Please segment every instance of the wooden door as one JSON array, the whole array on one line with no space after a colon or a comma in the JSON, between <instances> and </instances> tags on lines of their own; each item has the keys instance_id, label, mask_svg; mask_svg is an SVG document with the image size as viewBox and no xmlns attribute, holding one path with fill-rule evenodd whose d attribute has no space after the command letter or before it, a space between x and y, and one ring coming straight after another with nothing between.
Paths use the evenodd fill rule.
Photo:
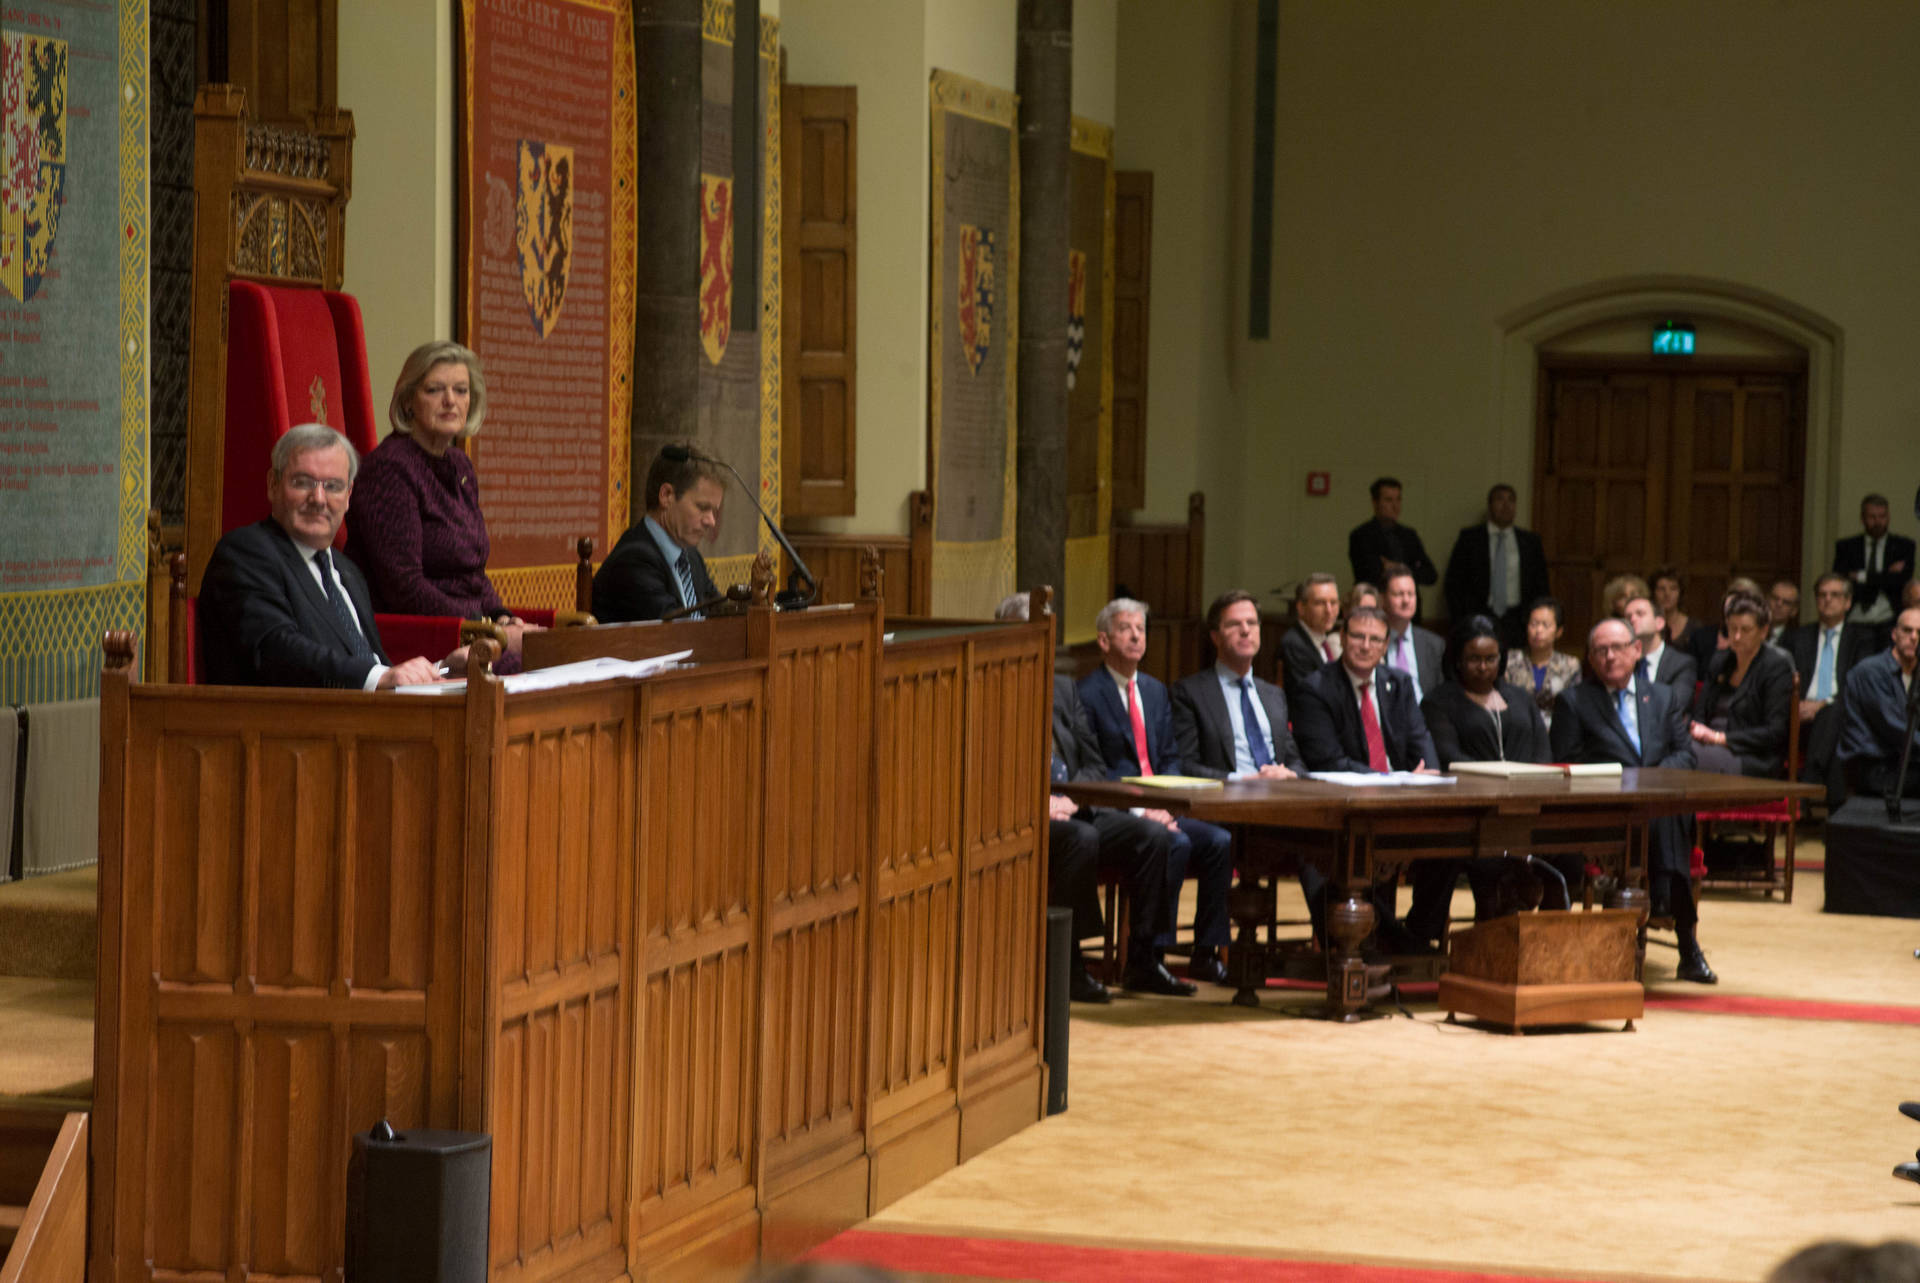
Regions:
<instances>
[{"instance_id":1,"label":"wooden door","mask_svg":"<svg viewBox=\"0 0 1920 1283\"><path fill-rule=\"evenodd\" d=\"M1755 359L1711 367L1658 365L1629 358L1563 358L1543 362L1536 442L1535 514L1547 555L1551 590L1566 606L1565 648L1583 651L1586 631L1605 609L1600 590L1616 574L1647 575L1660 564L1678 564L1686 578L1685 605L1691 615L1717 624L1720 597L1731 576L1799 581L1804 436L1804 368L1797 363Z\"/></svg>"},{"instance_id":2,"label":"wooden door","mask_svg":"<svg viewBox=\"0 0 1920 1283\"><path fill-rule=\"evenodd\" d=\"M782 235L788 257L782 294L782 510L784 516L852 516L856 505L855 359L857 332L857 93L853 87L789 85L782 86Z\"/></svg>"}]
</instances>

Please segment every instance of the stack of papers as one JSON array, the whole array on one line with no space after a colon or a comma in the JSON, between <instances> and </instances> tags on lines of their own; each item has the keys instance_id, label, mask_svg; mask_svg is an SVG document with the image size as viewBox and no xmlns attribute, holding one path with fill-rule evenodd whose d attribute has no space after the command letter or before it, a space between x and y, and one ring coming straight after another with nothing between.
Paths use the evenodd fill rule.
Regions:
<instances>
[{"instance_id":1,"label":"stack of papers","mask_svg":"<svg viewBox=\"0 0 1920 1283\"><path fill-rule=\"evenodd\" d=\"M1398 771L1384 773L1356 772L1309 772L1308 779L1350 787L1413 786L1419 787L1456 784L1456 780L1450 776Z\"/></svg>"},{"instance_id":2,"label":"stack of papers","mask_svg":"<svg viewBox=\"0 0 1920 1283\"><path fill-rule=\"evenodd\" d=\"M1456 762L1448 769L1457 774L1468 774L1506 778L1538 776L1549 777L1593 777L1620 776L1623 772L1622 765L1615 763L1572 764L1537 764L1501 761Z\"/></svg>"},{"instance_id":3,"label":"stack of papers","mask_svg":"<svg viewBox=\"0 0 1920 1283\"><path fill-rule=\"evenodd\" d=\"M1210 789L1223 787L1222 781L1216 779L1175 775L1157 775L1123 777L1122 782L1154 788L1175 789Z\"/></svg>"},{"instance_id":4,"label":"stack of papers","mask_svg":"<svg viewBox=\"0 0 1920 1283\"><path fill-rule=\"evenodd\" d=\"M691 648L669 654L641 660L625 660L603 657L515 674L501 679L509 694L552 689L617 678L636 678L648 676L673 667L690 657ZM395 688L398 693L420 695L463 695L468 684L465 679L439 683L406 685Z\"/></svg>"}]
</instances>

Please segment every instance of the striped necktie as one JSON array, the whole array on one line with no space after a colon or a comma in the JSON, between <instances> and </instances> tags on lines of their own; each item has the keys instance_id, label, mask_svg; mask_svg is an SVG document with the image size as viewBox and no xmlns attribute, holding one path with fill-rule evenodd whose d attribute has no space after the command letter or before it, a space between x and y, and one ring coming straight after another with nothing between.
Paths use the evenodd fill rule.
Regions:
<instances>
[{"instance_id":1,"label":"striped necktie","mask_svg":"<svg viewBox=\"0 0 1920 1283\"><path fill-rule=\"evenodd\" d=\"M371 649L354 613L348 605L335 581L329 549L323 548L315 553L314 561L320 572L324 595L350 641L351 653L355 655L372 654Z\"/></svg>"},{"instance_id":2,"label":"striped necktie","mask_svg":"<svg viewBox=\"0 0 1920 1283\"><path fill-rule=\"evenodd\" d=\"M676 574L680 585L683 605L692 606L699 600L691 570L690 560L686 551L682 550L675 564Z\"/></svg>"}]
</instances>

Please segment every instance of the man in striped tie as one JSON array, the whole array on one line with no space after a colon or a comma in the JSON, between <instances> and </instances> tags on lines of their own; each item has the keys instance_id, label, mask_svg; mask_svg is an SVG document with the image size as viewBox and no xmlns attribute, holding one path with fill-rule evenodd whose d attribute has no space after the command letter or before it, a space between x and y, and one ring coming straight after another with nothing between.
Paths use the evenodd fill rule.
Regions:
<instances>
[{"instance_id":1,"label":"man in striped tie","mask_svg":"<svg viewBox=\"0 0 1920 1283\"><path fill-rule=\"evenodd\" d=\"M593 613L601 623L655 620L674 610L695 605L719 595L698 546L716 532L726 494L725 468L686 442L664 445L650 466L646 482L646 515L624 533L594 576Z\"/></svg>"}]
</instances>

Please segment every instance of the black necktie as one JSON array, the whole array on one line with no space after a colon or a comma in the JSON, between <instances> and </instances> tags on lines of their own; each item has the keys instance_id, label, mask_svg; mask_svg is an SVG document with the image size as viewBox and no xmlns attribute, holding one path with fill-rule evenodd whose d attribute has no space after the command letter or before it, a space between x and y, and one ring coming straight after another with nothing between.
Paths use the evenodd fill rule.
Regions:
<instances>
[{"instance_id":1,"label":"black necktie","mask_svg":"<svg viewBox=\"0 0 1920 1283\"><path fill-rule=\"evenodd\" d=\"M351 653L357 656L372 653L353 611L348 605L334 579L329 549L322 548L316 552L314 560L320 572L324 595L350 640Z\"/></svg>"}]
</instances>

